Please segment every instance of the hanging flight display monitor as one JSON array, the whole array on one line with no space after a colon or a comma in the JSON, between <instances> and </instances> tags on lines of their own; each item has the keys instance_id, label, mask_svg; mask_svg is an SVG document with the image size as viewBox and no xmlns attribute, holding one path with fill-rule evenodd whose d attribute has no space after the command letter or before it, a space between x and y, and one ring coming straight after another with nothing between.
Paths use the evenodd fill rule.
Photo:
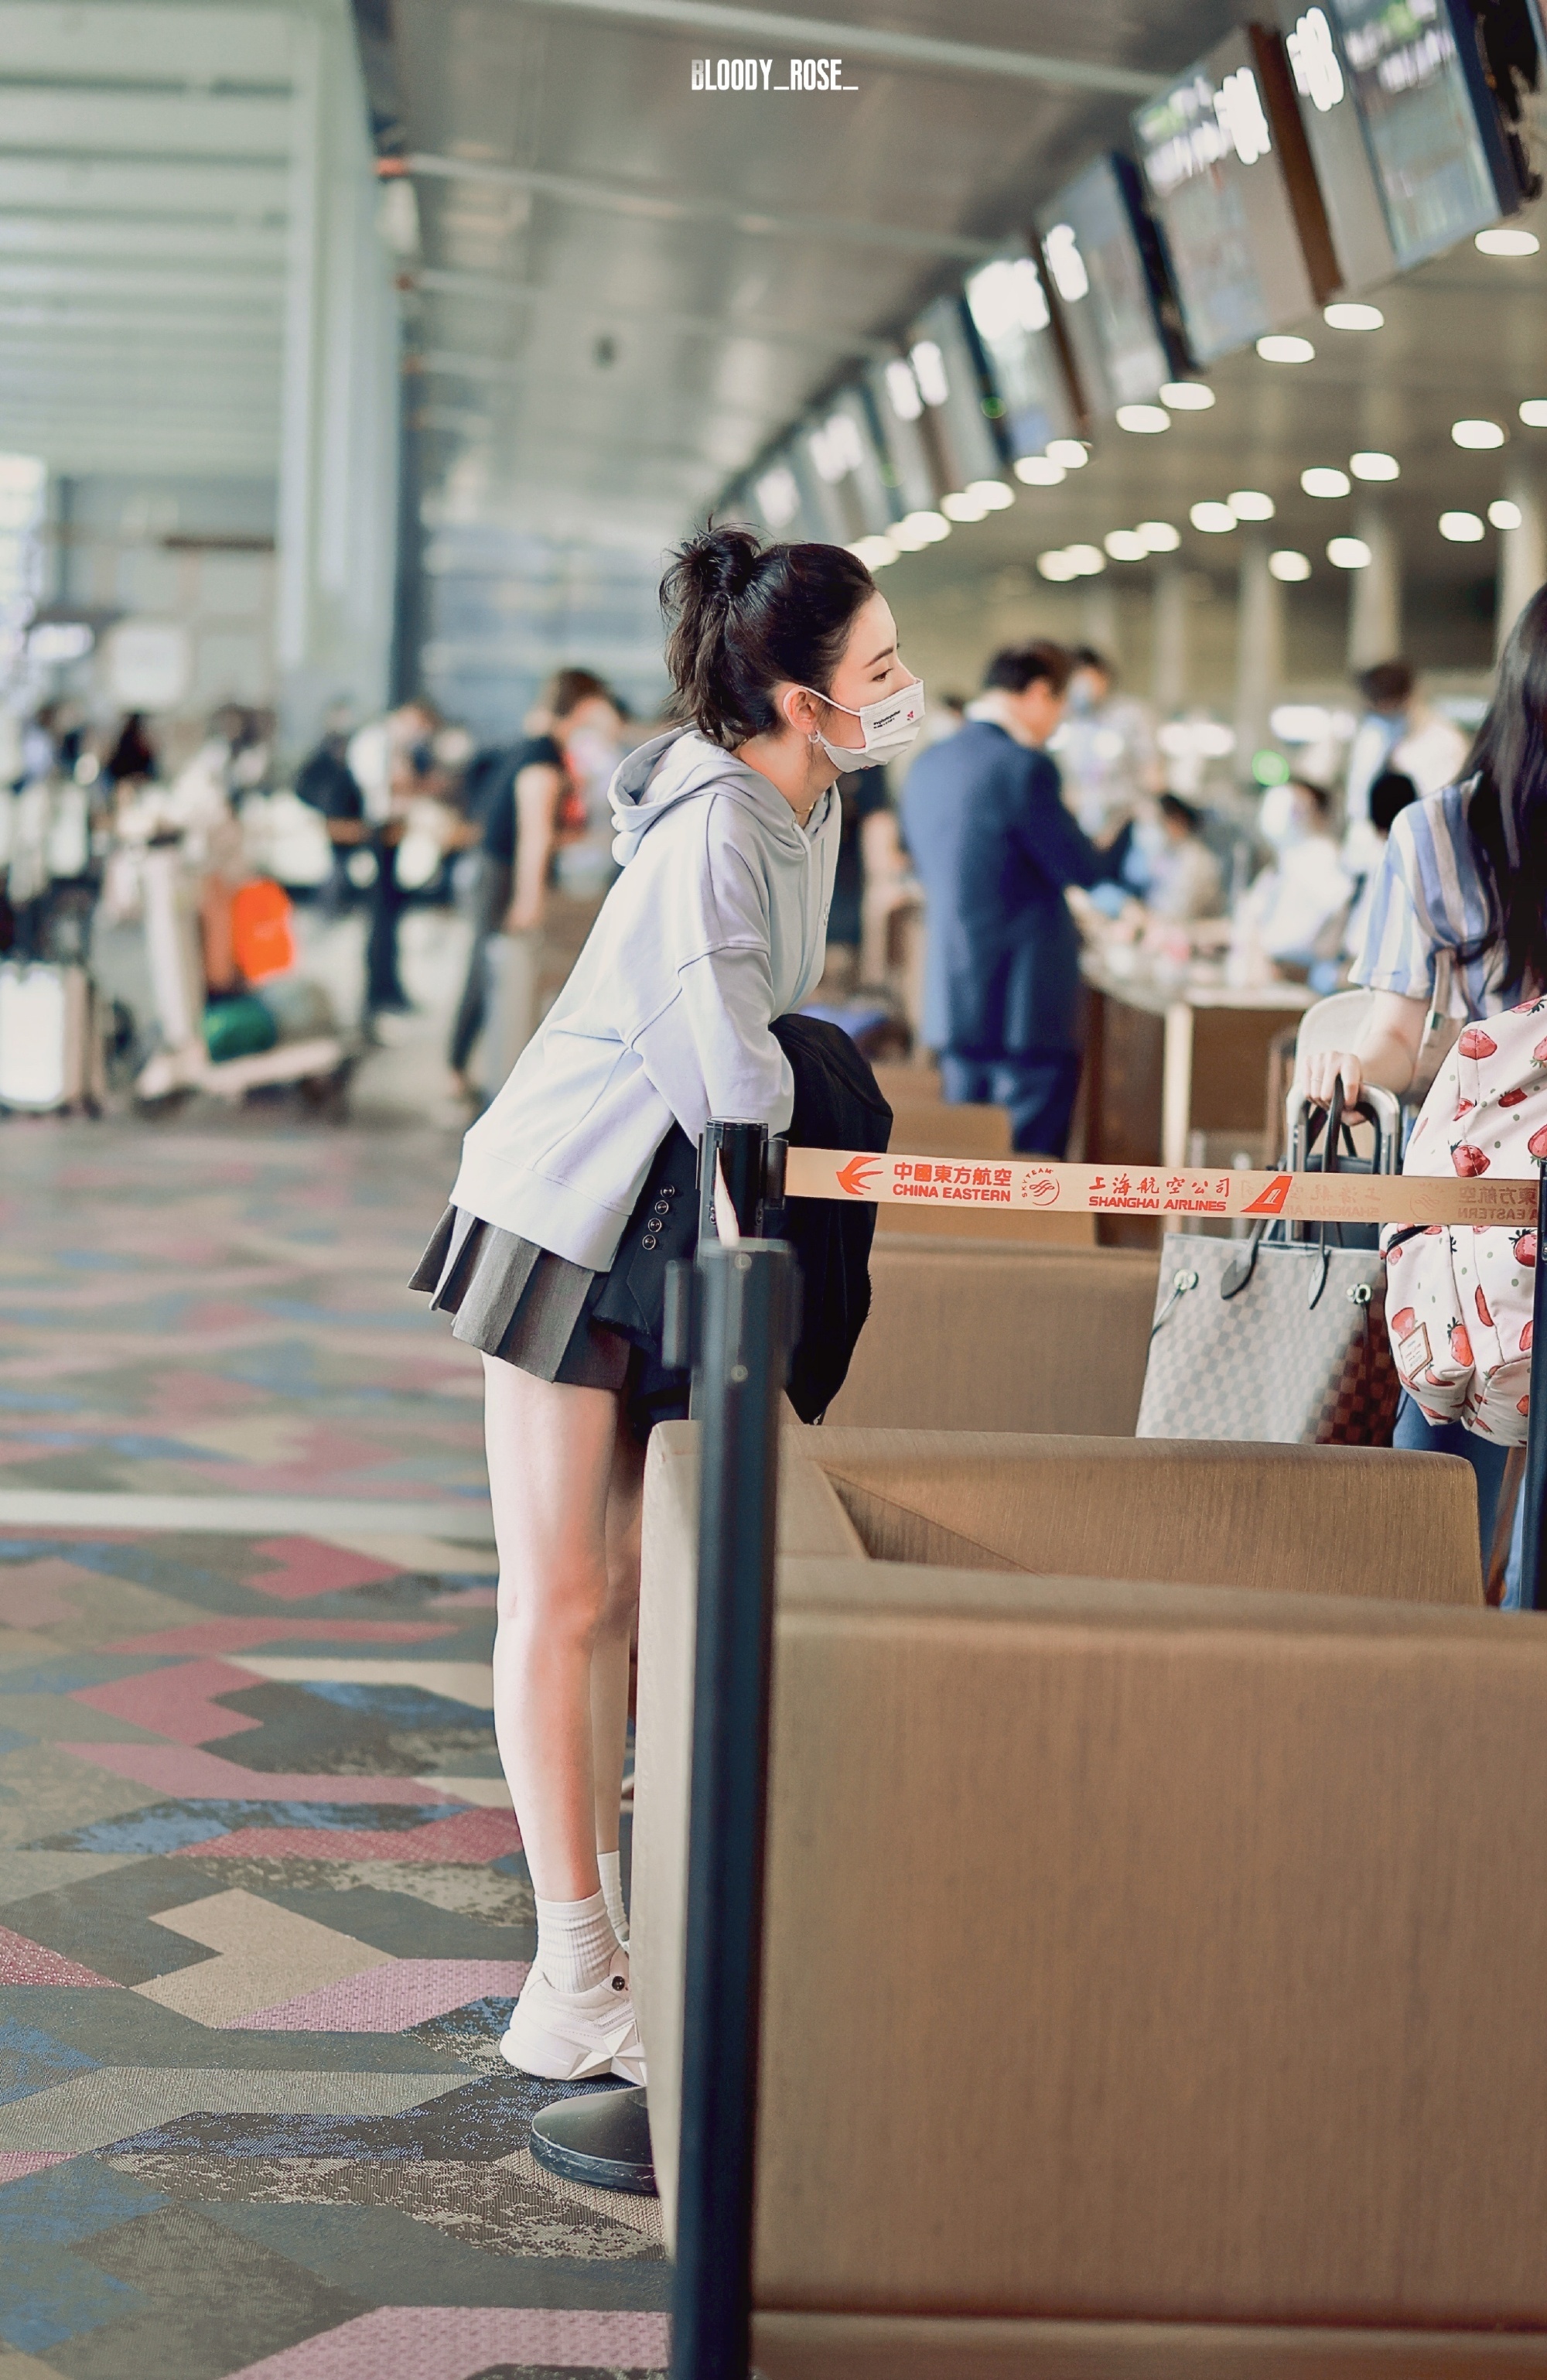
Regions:
<instances>
[{"instance_id":1,"label":"hanging flight display monitor","mask_svg":"<svg viewBox=\"0 0 1547 2380\"><path fill-rule=\"evenodd\" d=\"M1159 242L1143 205L1138 176L1130 159L1116 152L1100 158L1063 189L1038 217L1045 272L1058 300L1079 381L1091 414L1108 418L1123 404L1153 398L1163 385L1184 376L1190 364L1176 301L1166 285Z\"/></svg>"},{"instance_id":2,"label":"hanging flight display monitor","mask_svg":"<svg viewBox=\"0 0 1547 2380\"><path fill-rule=\"evenodd\" d=\"M925 404L911 359L902 355L873 364L866 375L865 385L879 429L885 474L900 516L935 509L942 493L937 463L924 427Z\"/></svg>"},{"instance_id":3,"label":"hanging flight display monitor","mask_svg":"<svg viewBox=\"0 0 1547 2380\"><path fill-rule=\"evenodd\" d=\"M996 259L978 269L967 279L965 295L972 322L984 354L1002 440L1011 461L1042 454L1051 439L1077 437L1084 426L1060 349L1041 273L1034 259L1023 254Z\"/></svg>"},{"instance_id":4,"label":"hanging flight display monitor","mask_svg":"<svg viewBox=\"0 0 1547 2380\"><path fill-rule=\"evenodd\" d=\"M1335 23L1335 0L1278 0L1279 17L1299 103L1301 116L1326 210L1343 288L1354 294L1373 288L1395 275L1397 262L1366 135Z\"/></svg>"},{"instance_id":5,"label":"hanging flight display monitor","mask_svg":"<svg viewBox=\"0 0 1547 2380\"><path fill-rule=\"evenodd\" d=\"M819 481L829 491L842 525L836 541L850 542L861 537L884 534L900 516L867 388L858 387L844 391L805 433L805 448Z\"/></svg>"},{"instance_id":6,"label":"hanging flight display monitor","mask_svg":"<svg viewBox=\"0 0 1547 2380\"><path fill-rule=\"evenodd\" d=\"M966 310L959 298L938 298L919 319L909 338L909 359L925 407L925 419L938 452L938 465L946 493L1004 476L1005 455L989 409L997 402L987 384Z\"/></svg>"},{"instance_id":7,"label":"hanging flight display monitor","mask_svg":"<svg viewBox=\"0 0 1547 2380\"><path fill-rule=\"evenodd\" d=\"M1420 262L1517 209L1540 190L1519 132L1522 85L1533 89L1541 68L1538 21L1530 0L1504 0L1481 11L1465 0L1323 0L1337 39L1322 70L1329 84L1334 67L1349 82L1369 147L1396 264L1405 268Z\"/></svg>"},{"instance_id":8,"label":"hanging flight display monitor","mask_svg":"<svg viewBox=\"0 0 1547 2380\"><path fill-rule=\"evenodd\" d=\"M1336 259L1282 42L1271 29L1251 24L1231 34L1132 118L1136 141L1152 202L1165 238L1190 347L1204 365L1310 313L1339 285Z\"/></svg>"}]
</instances>

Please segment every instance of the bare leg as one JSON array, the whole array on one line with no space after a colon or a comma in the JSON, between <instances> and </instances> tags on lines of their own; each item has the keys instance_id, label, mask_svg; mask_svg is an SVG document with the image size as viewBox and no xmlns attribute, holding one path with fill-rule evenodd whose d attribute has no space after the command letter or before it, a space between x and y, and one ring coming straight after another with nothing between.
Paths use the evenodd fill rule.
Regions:
<instances>
[{"instance_id":1,"label":"bare leg","mask_svg":"<svg viewBox=\"0 0 1547 2380\"><path fill-rule=\"evenodd\" d=\"M628 1634L632 1613L626 1546L637 1543L637 1452L621 1458L620 1401L608 1391L541 1382L515 1366L485 1356L486 1436L496 1536L501 1561L499 1625L493 1657L496 1733L536 1891L544 1900L576 1902L599 1890L597 1863L598 1793L593 1731L593 1660L601 1648L603 1673L614 1678L622 1643L625 1697ZM622 1750L611 1750L616 1688L602 1697L610 1736L603 1756L610 1782L614 1845ZM622 1505L610 1532L609 1502L615 1477L624 1489Z\"/></svg>"}]
</instances>

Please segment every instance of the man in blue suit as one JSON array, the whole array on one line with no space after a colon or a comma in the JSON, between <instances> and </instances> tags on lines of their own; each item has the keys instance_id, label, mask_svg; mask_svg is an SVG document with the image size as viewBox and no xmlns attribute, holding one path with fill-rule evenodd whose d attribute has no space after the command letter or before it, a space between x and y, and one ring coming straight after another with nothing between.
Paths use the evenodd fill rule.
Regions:
<instances>
[{"instance_id":1,"label":"man in blue suit","mask_svg":"<svg viewBox=\"0 0 1547 2380\"><path fill-rule=\"evenodd\" d=\"M960 732L923 753L908 773L901 805L905 838L925 893L927 936L923 1038L938 1053L947 1101L989 1101L1009 1109L1016 1150L1061 1157L1066 1148L1081 1068L1079 933L1063 897L1065 889L1115 879L1121 865L1123 841L1104 851L1089 841L1062 804L1058 770L1042 748L1062 718L1073 657L1055 644L1038 639L997 653L987 670L985 694Z\"/></svg>"}]
</instances>

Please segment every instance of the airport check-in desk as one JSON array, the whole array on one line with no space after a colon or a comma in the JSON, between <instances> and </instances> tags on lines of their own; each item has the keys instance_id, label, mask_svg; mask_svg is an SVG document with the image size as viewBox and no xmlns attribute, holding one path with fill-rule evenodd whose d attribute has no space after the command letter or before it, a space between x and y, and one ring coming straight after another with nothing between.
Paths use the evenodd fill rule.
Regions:
<instances>
[{"instance_id":1,"label":"airport check-in desk","mask_svg":"<svg viewBox=\"0 0 1547 2380\"><path fill-rule=\"evenodd\" d=\"M1471 1475L1457 1462L1383 1451L827 1427L785 1433L773 1730L755 2250L756 2362L771 2380L1200 2375L1546 2369L1547 2282L1547 2091L1535 1983L1547 1948L1547 1621L1482 1609ZM672 2220L695 1516L694 1426L667 1425L653 1439L647 1485L634 1894L635 1959L658 2172Z\"/></svg>"}]
</instances>

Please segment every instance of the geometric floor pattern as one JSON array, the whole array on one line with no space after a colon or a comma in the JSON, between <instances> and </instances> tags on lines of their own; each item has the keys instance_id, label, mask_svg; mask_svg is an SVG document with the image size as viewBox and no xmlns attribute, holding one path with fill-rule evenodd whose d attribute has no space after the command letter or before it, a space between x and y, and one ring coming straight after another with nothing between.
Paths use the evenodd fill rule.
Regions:
<instances>
[{"instance_id":1,"label":"geometric floor pattern","mask_svg":"<svg viewBox=\"0 0 1547 2380\"><path fill-rule=\"evenodd\" d=\"M667 2361L668 2273L657 2203L565 2187L535 2167L526 2146L532 2115L562 2092L514 2075L496 2046L535 1945L531 1888L495 1753L489 1700L492 1555L413 1528L414 1504L485 1506L477 1362L402 1285L441 1208L453 1154L440 1134L335 1132L261 1118L193 1128L105 1124L0 1124L0 1488L267 1498L273 1524L246 1536L91 1526L0 1527L0 2380L480 2380L659 2373ZM305 1496L392 1505L394 1527L316 1536L286 1521L285 1501Z\"/></svg>"},{"instance_id":2,"label":"geometric floor pattern","mask_svg":"<svg viewBox=\"0 0 1547 2380\"><path fill-rule=\"evenodd\" d=\"M443 1134L306 1128L260 1111L212 1123L9 1119L0 1123L0 1487L170 1494L337 1497L401 1505L428 1500L484 1506L479 1361L405 1285L442 1208L455 1169L455 1148Z\"/></svg>"},{"instance_id":3,"label":"geometric floor pattern","mask_svg":"<svg viewBox=\"0 0 1547 2380\"><path fill-rule=\"evenodd\" d=\"M505 2069L496 2047L534 1947L531 1888L495 1754L486 1682L494 1600L488 1555L453 1547L435 1572L296 1537L18 1532L0 1536L0 2380L53 2373L71 2380L463 2380L505 2374L653 2373L665 2364L668 2280L657 2203L569 2189L534 2165L526 2145L532 2114L559 2093Z\"/></svg>"}]
</instances>

